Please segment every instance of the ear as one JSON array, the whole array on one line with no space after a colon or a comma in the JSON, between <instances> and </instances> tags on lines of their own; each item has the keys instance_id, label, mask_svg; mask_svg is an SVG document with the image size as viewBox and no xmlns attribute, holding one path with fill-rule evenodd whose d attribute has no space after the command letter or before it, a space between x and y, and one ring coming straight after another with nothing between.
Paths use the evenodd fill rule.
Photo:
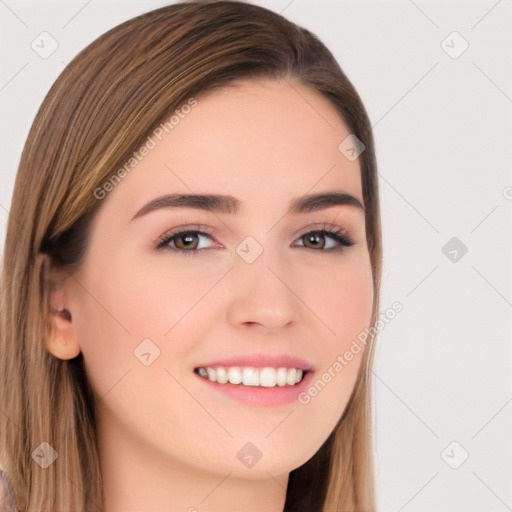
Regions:
<instances>
[{"instance_id":1,"label":"ear","mask_svg":"<svg viewBox=\"0 0 512 512\"><path fill-rule=\"evenodd\" d=\"M71 294L70 278L68 274L62 271L58 271L51 266L47 271L48 277L47 284L50 320L50 331L45 338L45 347L51 354L60 359L67 360L72 359L78 356L80 352L80 348L73 324L72 309L70 302Z\"/></svg>"}]
</instances>

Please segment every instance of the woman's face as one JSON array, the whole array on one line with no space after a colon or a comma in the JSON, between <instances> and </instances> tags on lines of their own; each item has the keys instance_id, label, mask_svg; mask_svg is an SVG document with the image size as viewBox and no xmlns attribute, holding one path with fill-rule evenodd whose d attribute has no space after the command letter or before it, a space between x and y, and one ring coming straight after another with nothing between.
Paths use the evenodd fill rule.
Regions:
<instances>
[{"instance_id":1,"label":"woman's face","mask_svg":"<svg viewBox=\"0 0 512 512\"><path fill-rule=\"evenodd\" d=\"M73 329L85 361L87 374L98 401L100 437L114 445L122 442L131 453L195 469L255 478L286 474L311 458L335 427L352 393L364 351L344 357L359 333L370 325L373 297L371 268L365 233L365 214L361 207L318 200L309 207L289 209L308 194L347 193L363 203L359 160L348 159L337 147L350 134L327 99L304 86L282 82L245 81L191 103L165 128L155 132L129 173L107 193L92 226L91 237L80 273L67 285ZM180 200L143 207L165 195L200 195L229 196L230 203ZM336 230L354 243L348 247L337 239ZM239 384L217 382L225 378L222 367L233 381L245 379ZM217 378L214 383L200 374Z\"/></svg>"}]
</instances>

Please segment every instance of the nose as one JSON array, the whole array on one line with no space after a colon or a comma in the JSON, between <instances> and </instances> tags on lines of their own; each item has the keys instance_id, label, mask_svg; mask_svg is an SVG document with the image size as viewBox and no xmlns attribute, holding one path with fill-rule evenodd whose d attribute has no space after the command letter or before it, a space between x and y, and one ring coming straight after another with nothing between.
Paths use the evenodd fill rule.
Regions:
<instances>
[{"instance_id":1,"label":"nose","mask_svg":"<svg viewBox=\"0 0 512 512\"><path fill-rule=\"evenodd\" d=\"M278 331L297 322L300 318L302 304L295 292L292 273L290 269L286 270L284 261L268 257L268 251L264 251L253 263L247 263L240 258L236 261L235 268L231 274L228 308L227 315L228 321L233 327L258 329L270 331Z\"/></svg>"}]
</instances>

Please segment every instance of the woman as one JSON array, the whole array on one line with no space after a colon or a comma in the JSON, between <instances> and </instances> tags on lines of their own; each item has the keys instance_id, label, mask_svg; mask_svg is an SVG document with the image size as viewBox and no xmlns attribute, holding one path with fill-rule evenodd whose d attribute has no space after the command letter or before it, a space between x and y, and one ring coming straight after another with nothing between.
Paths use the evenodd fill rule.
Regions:
<instances>
[{"instance_id":1,"label":"woman","mask_svg":"<svg viewBox=\"0 0 512 512\"><path fill-rule=\"evenodd\" d=\"M62 72L42 104L26 142L16 179L7 234L2 275L0 405L6 420L0 442L0 464L13 487L12 506L22 510L143 510L374 511L370 429L370 372L378 307L381 266L381 240L376 163L370 124L362 102L330 52L313 34L264 8L236 1L194 1L174 4L136 17L114 28L89 45Z\"/></svg>"}]
</instances>

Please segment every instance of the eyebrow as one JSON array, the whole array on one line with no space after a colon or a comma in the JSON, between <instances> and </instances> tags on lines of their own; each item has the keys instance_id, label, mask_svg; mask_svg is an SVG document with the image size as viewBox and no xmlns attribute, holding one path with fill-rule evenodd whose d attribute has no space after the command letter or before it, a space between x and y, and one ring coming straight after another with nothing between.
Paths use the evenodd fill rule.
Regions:
<instances>
[{"instance_id":1,"label":"eyebrow","mask_svg":"<svg viewBox=\"0 0 512 512\"><path fill-rule=\"evenodd\" d=\"M220 213L233 214L239 211L241 204L240 200L230 195L208 194L168 194L156 198L145 205L137 212L131 220L133 220L154 211L162 209L188 208L192 208ZM334 206L349 206L365 211L364 205L359 199L345 192L332 191L334 192L329 192L305 195L300 197L293 198L289 204L288 214L298 214L316 211Z\"/></svg>"}]
</instances>

